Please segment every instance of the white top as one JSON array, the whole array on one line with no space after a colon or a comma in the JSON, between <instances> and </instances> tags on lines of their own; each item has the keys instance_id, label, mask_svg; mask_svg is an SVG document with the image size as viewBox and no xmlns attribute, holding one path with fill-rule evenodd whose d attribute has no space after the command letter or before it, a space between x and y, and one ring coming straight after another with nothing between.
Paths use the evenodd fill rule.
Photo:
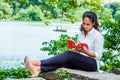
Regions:
<instances>
[{"instance_id":1,"label":"white top","mask_svg":"<svg viewBox=\"0 0 120 80\"><path fill-rule=\"evenodd\" d=\"M83 31L78 34L77 43L85 43L88 44L89 50L90 52L94 52L96 56L95 58L93 58L94 59L96 60L97 63L97 69L99 71L99 66L101 65L99 63L102 56L102 52L103 52L103 44L104 44L104 39L100 32L95 29L94 28L88 33L88 35L85 37L84 32ZM86 55L85 53L80 52L80 54L85 55L85 56L88 56L88 55ZM91 58L92 58L92 57Z\"/></svg>"}]
</instances>

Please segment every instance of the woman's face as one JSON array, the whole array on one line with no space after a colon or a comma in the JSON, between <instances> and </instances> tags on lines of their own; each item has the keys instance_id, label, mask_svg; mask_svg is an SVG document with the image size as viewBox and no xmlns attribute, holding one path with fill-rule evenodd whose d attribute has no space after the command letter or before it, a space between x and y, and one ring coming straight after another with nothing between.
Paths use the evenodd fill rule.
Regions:
<instances>
[{"instance_id":1,"label":"woman's face","mask_svg":"<svg viewBox=\"0 0 120 80\"><path fill-rule=\"evenodd\" d=\"M92 19L90 19L87 17L86 16L83 20L83 25L82 23L84 31L87 32L88 32L92 29L94 24L91 20Z\"/></svg>"}]
</instances>

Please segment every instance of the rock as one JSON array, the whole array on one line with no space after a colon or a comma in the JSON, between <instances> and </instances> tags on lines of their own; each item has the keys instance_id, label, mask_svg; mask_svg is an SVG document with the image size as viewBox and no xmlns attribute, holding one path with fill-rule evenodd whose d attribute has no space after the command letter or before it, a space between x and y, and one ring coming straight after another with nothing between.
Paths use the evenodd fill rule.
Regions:
<instances>
[{"instance_id":1,"label":"rock","mask_svg":"<svg viewBox=\"0 0 120 80\"><path fill-rule=\"evenodd\" d=\"M56 72L59 70L65 70L70 74L71 80L120 80L120 75L112 74L114 73L102 72L88 72L79 70L75 70L63 68L61 68L59 69L55 71L54 71L47 73L43 73L43 78L44 78L48 80L60 80L58 77L58 75L56 75Z\"/></svg>"},{"instance_id":2,"label":"rock","mask_svg":"<svg viewBox=\"0 0 120 80\"><path fill-rule=\"evenodd\" d=\"M52 72L43 73L42 76L44 78L47 80L60 80L57 74L56 75L56 71L52 71Z\"/></svg>"},{"instance_id":3,"label":"rock","mask_svg":"<svg viewBox=\"0 0 120 80\"><path fill-rule=\"evenodd\" d=\"M120 68L117 68L113 70L112 73L114 73L120 75Z\"/></svg>"}]
</instances>

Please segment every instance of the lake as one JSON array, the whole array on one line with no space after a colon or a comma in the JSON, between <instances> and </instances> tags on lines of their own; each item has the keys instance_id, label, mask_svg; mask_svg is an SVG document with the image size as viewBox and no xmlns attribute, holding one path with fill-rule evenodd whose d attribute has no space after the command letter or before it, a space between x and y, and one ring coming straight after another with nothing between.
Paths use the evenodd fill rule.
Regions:
<instances>
[{"instance_id":1,"label":"lake","mask_svg":"<svg viewBox=\"0 0 120 80\"><path fill-rule=\"evenodd\" d=\"M22 65L24 58L25 55L28 55L30 59L38 59L36 60L45 59L51 57L51 56L46 53L48 52L44 52L39 49L42 47L42 42L47 41L59 39L57 38L62 34L67 34L71 36L75 36L73 35L79 32L79 23L71 24L73 23L52 23L48 25L48 26L43 23L39 22L26 22L8 21L1 21L0 24L0 66L2 66L6 68L10 68L13 67L22 66ZM67 29L67 32L56 32L52 30L55 29L57 25L61 25L64 29Z\"/></svg>"}]
</instances>

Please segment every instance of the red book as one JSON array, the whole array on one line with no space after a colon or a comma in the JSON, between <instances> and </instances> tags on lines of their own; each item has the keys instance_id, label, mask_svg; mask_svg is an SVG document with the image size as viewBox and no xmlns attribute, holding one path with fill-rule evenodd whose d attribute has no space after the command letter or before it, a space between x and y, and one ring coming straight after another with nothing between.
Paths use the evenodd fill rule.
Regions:
<instances>
[{"instance_id":1,"label":"red book","mask_svg":"<svg viewBox=\"0 0 120 80\"><path fill-rule=\"evenodd\" d=\"M84 49L88 50L89 49L87 44L85 43L80 43L76 44L74 40L69 39L67 42L68 42L68 48L71 49L76 47L77 48L81 48L82 47Z\"/></svg>"}]
</instances>

